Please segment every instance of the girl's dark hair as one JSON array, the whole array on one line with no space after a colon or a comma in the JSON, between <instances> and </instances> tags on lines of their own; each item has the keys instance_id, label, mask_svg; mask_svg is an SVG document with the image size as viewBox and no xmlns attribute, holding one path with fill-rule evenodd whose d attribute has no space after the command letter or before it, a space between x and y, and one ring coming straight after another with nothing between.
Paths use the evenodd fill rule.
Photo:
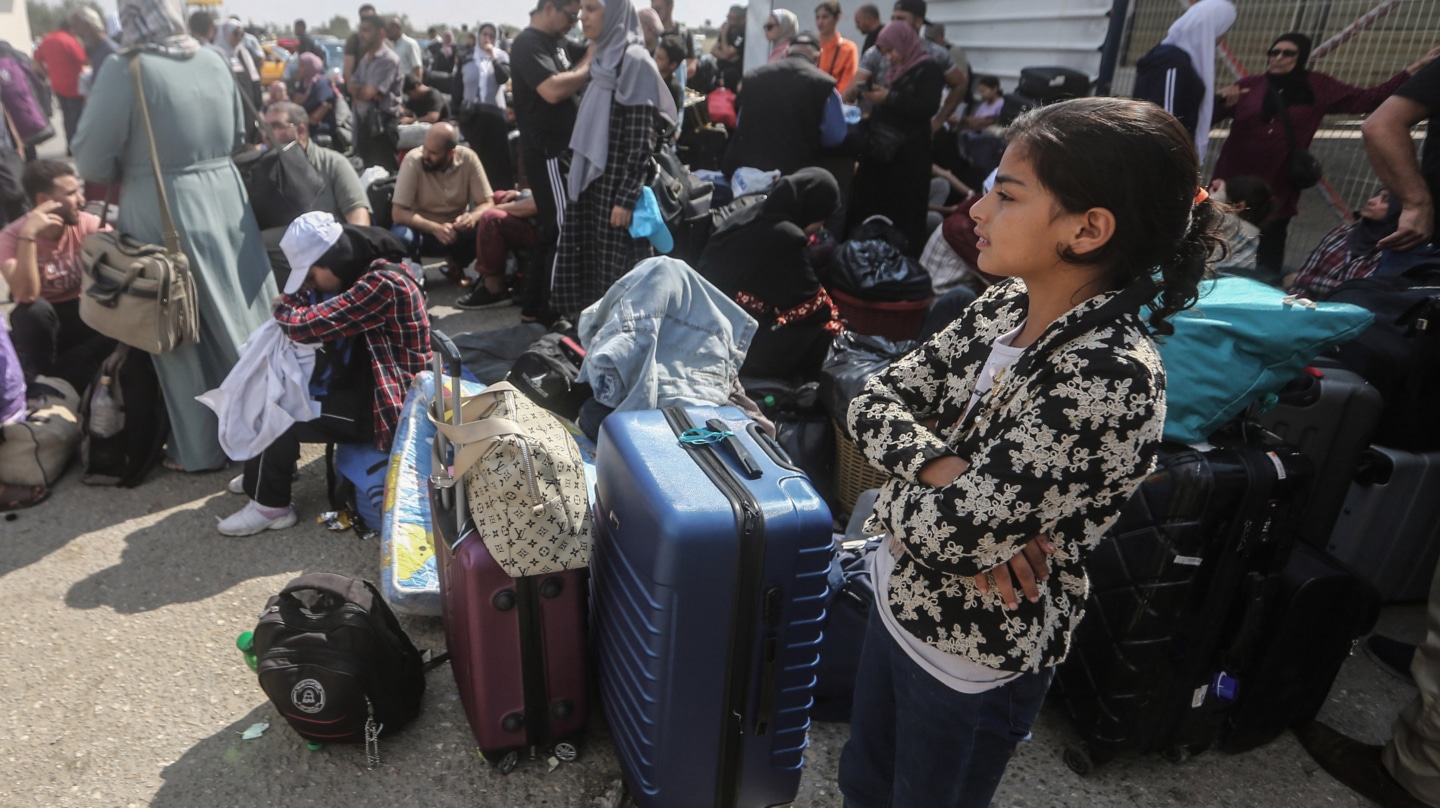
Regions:
<instances>
[{"instance_id":1,"label":"girl's dark hair","mask_svg":"<svg viewBox=\"0 0 1440 808\"><path fill-rule=\"evenodd\" d=\"M1001 86L998 77L991 75L981 75L976 80L977 84L989 87L996 90L1000 90ZM1003 95L1003 90L1001 94Z\"/></svg>"},{"instance_id":2,"label":"girl's dark hair","mask_svg":"<svg viewBox=\"0 0 1440 808\"><path fill-rule=\"evenodd\" d=\"M1246 175L1232 178L1226 182L1225 188L1229 203L1233 205L1245 203L1245 209L1239 212L1238 216L1245 221L1257 226L1261 225L1273 209L1274 193L1268 183L1260 177Z\"/></svg>"},{"instance_id":3,"label":"girl's dark hair","mask_svg":"<svg viewBox=\"0 0 1440 808\"><path fill-rule=\"evenodd\" d=\"M1019 117L1006 132L1013 146L1022 149L1039 181L1068 213L1082 213L1093 208L1105 208L1115 216L1115 232L1105 246L1081 255L1066 248L1060 255L1068 263L1109 267L1108 286L1122 289L1137 279L1160 271L1158 296L1151 303L1150 330L1159 335L1173 334L1169 318L1194 304L1211 255L1224 248L1219 205L1208 200L1195 204L1199 180L1197 155L1191 136L1175 117L1152 103L1124 98L1094 97L1065 101L1033 110Z\"/></svg>"}]
</instances>

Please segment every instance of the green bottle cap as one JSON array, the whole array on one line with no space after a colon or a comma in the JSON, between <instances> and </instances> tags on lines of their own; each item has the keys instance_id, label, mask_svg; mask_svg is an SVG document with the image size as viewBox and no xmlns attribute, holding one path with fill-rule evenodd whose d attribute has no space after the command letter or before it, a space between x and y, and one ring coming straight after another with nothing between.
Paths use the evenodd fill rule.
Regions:
<instances>
[{"instance_id":1,"label":"green bottle cap","mask_svg":"<svg viewBox=\"0 0 1440 808\"><path fill-rule=\"evenodd\" d=\"M237 637L236 644L237 648L243 652L250 653L253 649L253 645L254 637L253 632L247 631L242 633Z\"/></svg>"}]
</instances>

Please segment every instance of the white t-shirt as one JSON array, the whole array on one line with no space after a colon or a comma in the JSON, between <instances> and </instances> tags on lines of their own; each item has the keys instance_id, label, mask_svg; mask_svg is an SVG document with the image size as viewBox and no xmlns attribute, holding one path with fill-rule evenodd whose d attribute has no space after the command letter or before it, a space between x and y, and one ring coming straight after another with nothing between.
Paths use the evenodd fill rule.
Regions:
<instances>
[{"instance_id":1,"label":"white t-shirt","mask_svg":"<svg viewBox=\"0 0 1440 808\"><path fill-rule=\"evenodd\" d=\"M913 636L899 624L888 605L888 583L895 566L900 548L892 536L884 547L873 554L872 579L875 583L876 607L885 626L893 638L916 664L949 688L964 693L980 693L996 688L1018 677L1019 673L1004 671L982 665L962 656L941 651ZM1017 360L1025 349L1010 346L1024 327L1023 321L1016 329L996 339L988 359L977 380L975 391L966 409L966 415L992 387L998 374Z\"/></svg>"}]
</instances>

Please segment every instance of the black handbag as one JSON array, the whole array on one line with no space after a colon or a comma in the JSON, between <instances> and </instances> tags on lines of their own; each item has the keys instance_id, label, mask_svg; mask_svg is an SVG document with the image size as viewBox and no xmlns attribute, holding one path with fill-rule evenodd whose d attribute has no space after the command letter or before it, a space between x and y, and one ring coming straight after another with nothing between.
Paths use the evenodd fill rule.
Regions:
<instances>
[{"instance_id":1,"label":"black handbag","mask_svg":"<svg viewBox=\"0 0 1440 808\"><path fill-rule=\"evenodd\" d=\"M316 202L325 187L325 181L306 156L297 140L282 147L239 153L234 159L246 186L257 222L261 229L286 227L301 215L316 208Z\"/></svg>"},{"instance_id":2,"label":"black handbag","mask_svg":"<svg viewBox=\"0 0 1440 808\"><path fill-rule=\"evenodd\" d=\"M1293 128L1283 96L1271 88L1267 90L1273 97L1278 110L1278 115L1285 130L1289 149L1288 182L1296 190L1304 190L1316 186L1325 174L1319 161L1310 151L1297 147Z\"/></svg>"},{"instance_id":3,"label":"black handbag","mask_svg":"<svg viewBox=\"0 0 1440 808\"><path fill-rule=\"evenodd\" d=\"M868 123L863 148L862 157L882 162L890 162L894 160L904 146L905 138L904 133L895 127L872 118Z\"/></svg>"},{"instance_id":4,"label":"black handbag","mask_svg":"<svg viewBox=\"0 0 1440 808\"><path fill-rule=\"evenodd\" d=\"M648 184L654 193L663 219L672 231L684 222L708 215L714 184L694 177L686 168L675 153L667 149L661 149L652 156Z\"/></svg>"}]
</instances>

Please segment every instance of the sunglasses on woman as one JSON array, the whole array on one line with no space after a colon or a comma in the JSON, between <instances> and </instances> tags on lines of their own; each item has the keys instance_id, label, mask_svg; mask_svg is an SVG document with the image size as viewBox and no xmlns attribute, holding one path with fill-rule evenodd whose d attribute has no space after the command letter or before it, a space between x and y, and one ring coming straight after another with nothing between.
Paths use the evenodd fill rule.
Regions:
<instances>
[{"instance_id":1,"label":"sunglasses on woman","mask_svg":"<svg viewBox=\"0 0 1440 808\"><path fill-rule=\"evenodd\" d=\"M1279 57L1294 57L1298 56L1299 51L1295 49L1290 49L1272 48L1267 53L1268 57L1272 58Z\"/></svg>"},{"instance_id":2,"label":"sunglasses on woman","mask_svg":"<svg viewBox=\"0 0 1440 808\"><path fill-rule=\"evenodd\" d=\"M766 30L772 30L777 27L775 23L765 23L763 27Z\"/></svg>"}]
</instances>

